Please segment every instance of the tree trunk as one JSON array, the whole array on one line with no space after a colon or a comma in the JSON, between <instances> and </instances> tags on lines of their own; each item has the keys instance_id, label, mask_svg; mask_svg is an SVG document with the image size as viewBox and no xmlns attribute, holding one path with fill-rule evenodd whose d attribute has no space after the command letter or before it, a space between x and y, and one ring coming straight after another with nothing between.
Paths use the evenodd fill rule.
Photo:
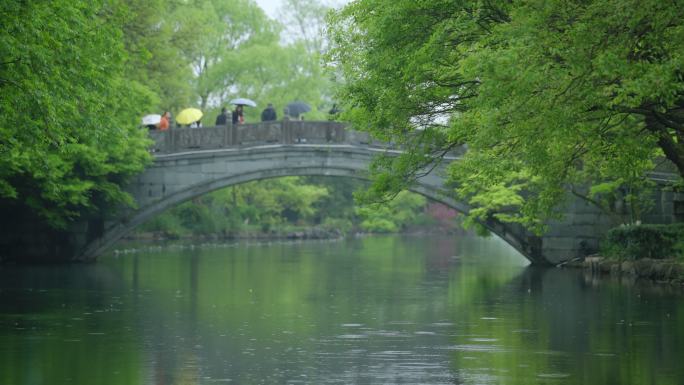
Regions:
<instances>
[{"instance_id":1,"label":"tree trunk","mask_svg":"<svg viewBox=\"0 0 684 385\"><path fill-rule=\"evenodd\" d=\"M684 178L684 143L677 142L664 124L653 115L646 115L646 122L647 128L658 136L658 145L663 151L667 159L671 161L677 169L680 176Z\"/></svg>"}]
</instances>

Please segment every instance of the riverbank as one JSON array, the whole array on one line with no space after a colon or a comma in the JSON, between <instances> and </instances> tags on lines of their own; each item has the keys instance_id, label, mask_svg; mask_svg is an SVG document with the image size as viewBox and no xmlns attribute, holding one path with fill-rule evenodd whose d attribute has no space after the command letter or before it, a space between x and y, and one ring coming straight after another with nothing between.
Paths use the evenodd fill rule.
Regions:
<instances>
[{"instance_id":1,"label":"riverbank","mask_svg":"<svg viewBox=\"0 0 684 385\"><path fill-rule=\"evenodd\" d=\"M272 240L295 239L336 239L345 237L345 233L338 229L316 228L303 228L305 229L287 230L276 230L267 232L259 231L243 231L225 234L216 233L212 234L187 234L170 236L162 232L140 232L128 235L124 239L128 241L161 241L184 240L190 241L223 240L229 241L234 240Z\"/></svg>"},{"instance_id":2,"label":"riverbank","mask_svg":"<svg viewBox=\"0 0 684 385\"><path fill-rule=\"evenodd\" d=\"M227 234L185 234L181 236L172 236L159 232L137 232L124 237L112 251L114 255L134 253L145 251L158 251L164 249L157 242L169 242L170 248L191 249L207 247L211 248L218 247L233 247L238 244L249 244L253 245L266 244L273 242L289 242L310 241L333 242L346 239L380 235L422 236L447 235L451 236L458 235L474 235L466 230L459 228L433 227L428 228L422 227L414 227L398 233L371 233L356 231L345 232L341 230L318 227L308 227L306 228L274 230L267 232L260 231L253 229Z\"/></svg>"},{"instance_id":3,"label":"riverbank","mask_svg":"<svg viewBox=\"0 0 684 385\"><path fill-rule=\"evenodd\" d=\"M591 256L579 261L572 261L561 265L561 267L578 268L584 269L592 273L632 279L648 280L659 283L665 283L679 285L684 285L684 261L672 259L654 259L646 258L635 260L623 260L611 259L599 256Z\"/></svg>"},{"instance_id":4,"label":"riverbank","mask_svg":"<svg viewBox=\"0 0 684 385\"><path fill-rule=\"evenodd\" d=\"M123 240L132 241L171 241L175 240L198 241L218 241L223 240L227 241L240 240L298 240L337 239L349 236L366 235L371 235L377 233L369 233L358 230L345 231L341 229L324 227L303 227L299 228L291 228L279 229L268 231L262 231L258 229L249 229L241 231L229 233L195 234L189 233L181 235L170 235L163 232L137 232L126 236ZM454 235L461 235L470 234L468 231L458 227L451 227L433 226L429 227L419 226L413 226L402 231L396 234L413 235L426 235L431 234Z\"/></svg>"}]
</instances>

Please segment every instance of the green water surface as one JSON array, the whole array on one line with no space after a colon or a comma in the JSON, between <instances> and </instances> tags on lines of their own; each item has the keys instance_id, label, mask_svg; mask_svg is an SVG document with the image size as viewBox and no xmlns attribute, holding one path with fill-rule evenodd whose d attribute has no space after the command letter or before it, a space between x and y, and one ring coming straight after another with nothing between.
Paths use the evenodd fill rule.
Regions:
<instances>
[{"instance_id":1,"label":"green water surface","mask_svg":"<svg viewBox=\"0 0 684 385\"><path fill-rule=\"evenodd\" d=\"M0 385L65 384L122 385L137 384L639 384L684 384L684 296L677 290L664 286L643 285L593 278L580 271L530 268L524 259L500 240L465 237L388 236L336 241L191 246L163 245L142 252L111 255L90 266L0 266Z\"/></svg>"}]
</instances>

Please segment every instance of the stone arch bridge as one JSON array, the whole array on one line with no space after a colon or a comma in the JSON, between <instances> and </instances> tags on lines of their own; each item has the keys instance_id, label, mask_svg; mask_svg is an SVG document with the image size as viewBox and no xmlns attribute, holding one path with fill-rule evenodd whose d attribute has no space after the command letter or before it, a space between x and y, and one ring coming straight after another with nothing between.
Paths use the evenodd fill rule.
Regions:
<instances>
[{"instance_id":1,"label":"stone arch bridge","mask_svg":"<svg viewBox=\"0 0 684 385\"><path fill-rule=\"evenodd\" d=\"M82 247L77 249L77 259L86 260L94 258L141 223L179 203L221 188L250 181L275 177L315 175L365 178L369 163L375 155L394 151L381 143L372 141L367 134L347 129L340 122L281 121L264 123L198 128L178 128L163 132L152 132L154 157L154 162L127 187L135 199L139 208L127 211L115 219L104 222L98 232L90 230L80 235ZM502 223L492 220L483 224L491 231L506 241L534 264L555 264L596 251L600 238L611 225L609 218L593 206L579 199L573 199L564 209L564 220L550 223L549 231L540 237L530 233L518 225ZM463 213L468 213L468 206L451 198L443 189L443 168L438 167L420 180L410 189L429 198L443 203ZM672 194L662 192L651 219L655 222L669 222L673 220ZM446 161L458 161L458 154L455 154Z\"/></svg>"}]
</instances>

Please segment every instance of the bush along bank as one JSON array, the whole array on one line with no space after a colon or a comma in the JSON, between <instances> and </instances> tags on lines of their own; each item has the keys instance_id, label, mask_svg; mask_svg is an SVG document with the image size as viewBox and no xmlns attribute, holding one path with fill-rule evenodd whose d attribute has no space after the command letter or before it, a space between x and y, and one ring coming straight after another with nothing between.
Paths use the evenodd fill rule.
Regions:
<instances>
[{"instance_id":1,"label":"bush along bank","mask_svg":"<svg viewBox=\"0 0 684 385\"><path fill-rule=\"evenodd\" d=\"M207 233L200 234L188 232L179 233L168 233L160 231L136 232L125 237L126 240L145 240L154 241L177 240L199 241L210 240L218 241L223 240L268 240L291 239L337 239L345 237L347 234L339 229L319 226L303 227L288 227L265 230L257 226L247 229L243 229L239 231Z\"/></svg>"},{"instance_id":2,"label":"bush along bank","mask_svg":"<svg viewBox=\"0 0 684 385\"><path fill-rule=\"evenodd\" d=\"M627 276L661 282L680 284L684 284L684 223L663 225L635 225L621 226L610 230L602 243L600 255L590 256L581 261L571 265L583 267L597 273Z\"/></svg>"}]
</instances>

